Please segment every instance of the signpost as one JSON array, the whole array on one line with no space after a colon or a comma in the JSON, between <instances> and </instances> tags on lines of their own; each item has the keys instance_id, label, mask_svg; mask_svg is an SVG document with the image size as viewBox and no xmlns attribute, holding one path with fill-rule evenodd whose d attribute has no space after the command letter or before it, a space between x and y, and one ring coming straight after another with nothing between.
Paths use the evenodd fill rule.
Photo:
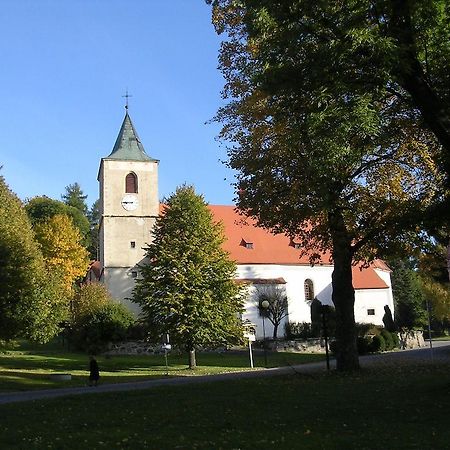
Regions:
<instances>
[{"instance_id":1,"label":"signpost","mask_svg":"<svg viewBox=\"0 0 450 450\"><path fill-rule=\"evenodd\" d=\"M165 360L166 368L166 376L170 375L169 374L168 363L168 353L171 349L171 344L169 343L170 341L169 334L166 334L164 337L163 341L162 348L164 351Z\"/></svg>"},{"instance_id":2,"label":"signpost","mask_svg":"<svg viewBox=\"0 0 450 450\"><path fill-rule=\"evenodd\" d=\"M250 366L252 368L254 368L254 365L252 349L252 342L255 342L256 338L256 325L252 323L248 320L243 321L244 331L244 337L248 339L249 350Z\"/></svg>"}]
</instances>

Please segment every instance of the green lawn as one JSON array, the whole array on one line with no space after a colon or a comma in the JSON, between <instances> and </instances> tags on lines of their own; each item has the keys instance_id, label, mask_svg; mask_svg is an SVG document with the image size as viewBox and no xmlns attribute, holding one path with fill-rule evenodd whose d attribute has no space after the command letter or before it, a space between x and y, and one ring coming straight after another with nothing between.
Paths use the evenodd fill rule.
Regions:
<instances>
[{"instance_id":1,"label":"green lawn","mask_svg":"<svg viewBox=\"0 0 450 450\"><path fill-rule=\"evenodd\" d=\"M231 449L320 449L341 450L448 449L450 440L450 428L448 424L448 407L450 400L450 364L439 366L419 366L411 367L404 365L367 370L351 375L330 374L300 375L219 382L185 386L161 387L144 391L76 396L57 399L5 405L0 406L0 448L9 450L20 449L203 449L208 450Z\"/></svg>"},{"instance_id":2,"label":"green lawn","mask_svg":"<svg viewBox=\"0 0 450 450\"><path fill-rule=\"evenodd\" d=\"M0 348L0 392L77 386L86 385L88 373L88 358L86 354L63 351L57 344L33 347L27 344L22 344L18 347ZM168 355L169 370L167 375L164 355L98 357L101 374L101 383L116 383L143 380L168 376L193 376L250 369L248 352L243 352L201 353L197 355L198 368L193 372L187 368L187 355L178 355L172 354ZM323 360L325 355L311 354L307 355L303 354L268 352L268 367L283 366ZM48 378L52 373L69 373L73 376L71 381L53 381ZM265 366L262 352L255 352L255 371Z\"/></svg>"}]
</instances>

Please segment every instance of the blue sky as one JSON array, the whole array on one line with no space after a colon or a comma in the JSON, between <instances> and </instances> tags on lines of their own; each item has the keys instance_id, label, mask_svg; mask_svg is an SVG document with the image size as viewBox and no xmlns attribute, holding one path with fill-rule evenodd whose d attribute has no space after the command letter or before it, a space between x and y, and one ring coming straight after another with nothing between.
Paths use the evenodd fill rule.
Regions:
<instances>
[{"instance_id":1,"label":"blue sky","mask_svg":"<svg viewBox=\"0 0 450 450\"><path fill-rule=\"evenodd\" d=\"M0 164L3 168L1 172L12 190L23 199L43 194L58 200L67 185L78 181L88 198L88 205L98 198L97 175L100 159L108 155L112 149L124 116L125 92L130 91L130 115L147 153L160 161L160 198L168 195L184 182L193 184L210 204L231 204L233 199L232 174L219 160L226 158L225 149L215 139L219 130L219 124L204 124L213 117L222 101L220 95L224 81L217 68L220 40L211 24L211 10L202 0L1 0L0 47L1 63L0 78L1 100Z\"/></svg>"}]
</instances>

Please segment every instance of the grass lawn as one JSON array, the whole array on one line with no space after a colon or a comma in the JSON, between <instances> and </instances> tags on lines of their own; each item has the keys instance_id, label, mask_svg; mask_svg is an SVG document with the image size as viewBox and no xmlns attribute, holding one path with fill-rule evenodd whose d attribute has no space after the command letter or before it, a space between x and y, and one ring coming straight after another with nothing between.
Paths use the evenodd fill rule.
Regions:
<instances>
[{"instance_id":1,"label":"grass lawn","mask_svg":"<svg viewBox=\"0 0 450 450\"><path fill-rule=\"evenodd\" d=\"M56 344L35 347L22 343L20 347L0 348L0 392L79 386L86 385L88 373L88 359L87 354L62 351L61 346ZM148 379L167 376L164 355L152 355L150 356L130 356L98 357L101 374L101 383L116 383L134 381L140 381ZM187 369L187 355L180 355L170 354L168 358L169 367L168 376L193 376L243 370L249 370L249 359L248 352L201 353L197 355L198 368L194 371ZM283 366L323 360L325 355L311 354L277 353L268 352L268 367ZM55 381L48 379L51 373L69 373L73 376L71 381ZM256 370L264 366L264 358L262 352L254 352Z\"/></svg>"},{"instance_id":2,"label":"grass lawn","mask_svg":"<svg viewBox=\"0 0 450 450\"><path fill-rule=\"evenodd\" d=\"M450 429L448 419L448 407L450 400L450 364L438 366L412 366L400 365L362 371L352 375L329 374L299 375L209 383L185 386L161 387L149 390L109 394L86 395L5 405L0 405L0 448L9 449L203 449L208 450L231 449L323 449L338 450L449 449Z\"/></svg>"}]
</instances>

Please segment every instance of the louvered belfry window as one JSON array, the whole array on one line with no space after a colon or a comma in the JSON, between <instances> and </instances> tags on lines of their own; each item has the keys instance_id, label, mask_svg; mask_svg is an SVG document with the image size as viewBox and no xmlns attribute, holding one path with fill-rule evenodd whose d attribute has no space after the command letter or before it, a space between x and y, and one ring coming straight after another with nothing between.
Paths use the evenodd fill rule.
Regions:
<instances>
[{"instance_id":1,"label":"louvered belfry window","mask_svg":"<svg viewBox=\"0 0 450 450\"><path fill-rule=\"evenodd\" d=\"M131 172L126 176L125 183L125 192L128 193L137 193L138 191L138 182L136 174L135 174Z\"/></svg>"}]
</instances>

